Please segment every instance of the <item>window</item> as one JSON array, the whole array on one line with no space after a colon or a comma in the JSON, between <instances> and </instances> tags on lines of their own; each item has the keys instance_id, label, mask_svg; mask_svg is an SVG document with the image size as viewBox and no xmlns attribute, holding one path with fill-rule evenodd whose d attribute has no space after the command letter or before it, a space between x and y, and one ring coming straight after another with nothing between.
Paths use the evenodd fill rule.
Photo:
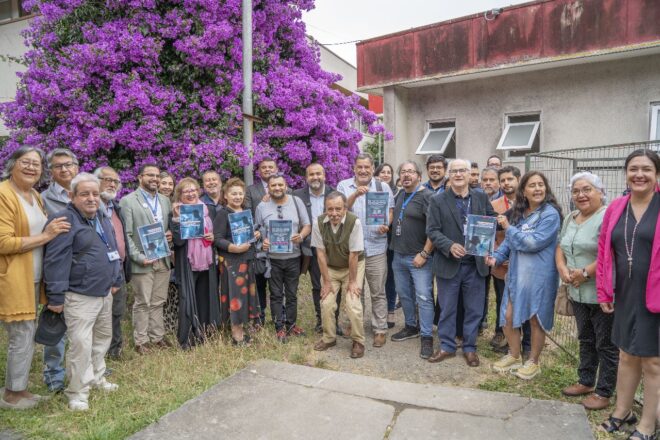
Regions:
<instances>
[{"instance_id":1,"label":"window","mask_svg":"<svg viewBox=\"0 0 660 440\"><path fill-rule=\"evenodd\" d=\"M651 117L650 136L650 140L660 140L660 103L656 103L651 106Z\"/></svg>"},{"instance_id":2,"label":"window","mask_svg":"<svg viewBox=\"0 0 660 440\"><path fill-rule=\"evenodd\" d=\"M445 157L452 158L456 156L455 127L455 121L449 122L437 122L429 123L429 127L426 132L416 151L416 155L443 154Z\"/></svg>"},{"instance_id":3,"label":"window","mask_svg":"<svg viewBox=\"0 0 660 440\"><path fill-rule=\"evenodd\" d=\"M22 16L26 15L22 9L21 4L23 0L0 0L0 23L10 20L22 17Z\"/></svg>"},{"instance_id":4,"label":"window","mask_svg":"<svg viewBox=\"0 0 660 440\"><path fill-rule=\"evenodd\" d=\"M513 115L507 116L507 120L501 137L498 143L497 150L503 150L507 151L507 157L523 157L529 153L536 153L540 151L540 135L539 131L540 123L540 114L532 114L528 115Z\"/></svg>"}]
</instances>

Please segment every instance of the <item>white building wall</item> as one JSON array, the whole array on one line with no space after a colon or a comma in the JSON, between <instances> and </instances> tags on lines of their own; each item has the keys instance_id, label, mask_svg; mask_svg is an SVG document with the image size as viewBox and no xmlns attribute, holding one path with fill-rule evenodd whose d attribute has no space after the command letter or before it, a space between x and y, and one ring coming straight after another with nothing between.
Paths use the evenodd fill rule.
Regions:
<instances>
[{"instance_id":1,"label":"white building wall","mask_svg":"<svg viewBox=\"0 0 660 440\"><path fill-rule=\"evenodd\" d=\"M26 50L26 48L23 43L23 39L20 34L29 24L29 20L20 20L0 25L0 55L18 57L22 56ZM6 60L0 59L0 102L4 102L14 99L18 80L16 73L25 70L25 66ZM8 133L0 118L0 136L6 136Z\"/></svg>"},{"instance_id":2,"label":"white building wall","mask_svg":"<svg viewBox=\"0 0 660 440\"><path fill-rule=\"evenodd\" d=\"M650 128L650 104L660 101L660 55L649 56L551 69L535 72L507 75L492 78L401 90L399 86L385 88L385 123L388 130L394 134L394 140L386 143L385 152L386 160L398 165L404 158L415 158L414 153L424 135L428 122L455 119L457 155L469 159L476 160L482 167L489 155L494 154L508 114L541 112L540 138L542 151L632 142L649 140ZM524 158L509 162L515 165L524 165ZM426 157L416 157L422 164Z\"/></svg>"}]
</instances>

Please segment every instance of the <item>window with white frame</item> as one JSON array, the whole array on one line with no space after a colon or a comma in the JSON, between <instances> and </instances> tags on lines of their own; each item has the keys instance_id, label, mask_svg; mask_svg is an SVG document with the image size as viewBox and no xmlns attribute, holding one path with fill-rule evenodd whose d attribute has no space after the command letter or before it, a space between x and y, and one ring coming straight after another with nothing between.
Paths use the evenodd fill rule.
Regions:
<instances>
[{"instance_id":1,"label":"window with white frame","mask_svg":"<svg viewBox=\"0 0 660 440\"><path fill-rule=\"evenodd\" d=\"M655 103L651 105L651 113L650 134L650 140L660 140L660 103Z\"/></svg>"},{"instance_id":2,"label":"window with white frame","mask_svg":"<svg viewBox=\"0 0 660 440\"><path fill-rule=\"evenodd\" d=\"M523 115L507 115L505 126L496 149L506 151L507 158L519 157L523 157L527 154L540 152L540 114L527 114Z\"/></svg>"},{"instance_id":3,"label":"window with white frame","mask_svg":"<svg viewBox=\"0 0 660 440\"><path fill-rule=\"evenodd\" d=\"M429 123L427 130L417 149L415 154L420 155L441 154L448 158L456 158L456 130L454 121L448 121L446 122L433 122Z\"/></svg>"}]
</instances>

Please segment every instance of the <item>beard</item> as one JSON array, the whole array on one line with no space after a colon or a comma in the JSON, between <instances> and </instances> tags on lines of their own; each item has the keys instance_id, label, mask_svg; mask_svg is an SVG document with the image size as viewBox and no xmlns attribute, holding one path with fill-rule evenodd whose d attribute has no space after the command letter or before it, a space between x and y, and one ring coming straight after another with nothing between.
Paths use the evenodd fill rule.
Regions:
<instances>
[{"instance_id":1,"label":"beard","mask_svg":"<svg viewBox=\"0 0 660 440\"><path fill-rule=\"evenodd\" d=\"M116 191L114 192L106 190L106 191L101 192L100 195L101 198L106 201L113 201L115 200L117 196L117 192Z\"/></svg>"},{"instance_id":2,"label":"beard","mask_svg":"<svg viewBox=\"0 0 660 440\"><path fill-rule=\"evenodd\" d=\"M318 181L313 181L309 183L309 187L314 190L318 190L322 188L323 184L322 182Z\"/></svg>"}]
</instances>

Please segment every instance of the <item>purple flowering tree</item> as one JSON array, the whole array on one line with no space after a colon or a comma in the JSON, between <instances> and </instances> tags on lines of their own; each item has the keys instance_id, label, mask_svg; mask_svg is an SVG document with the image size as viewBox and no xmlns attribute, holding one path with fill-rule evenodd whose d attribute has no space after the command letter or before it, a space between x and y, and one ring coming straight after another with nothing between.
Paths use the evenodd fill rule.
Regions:
<instances>
[{"instance_id":1,"label":"purple flowering tree","mask_svg":"<svg viewBox=\"0 0 660 440\"><path fill-rule=\"evenodd\" d=\"M301 181L306 166L316 160L325 166L329 183L334 183L351 173L348 165L357 153L361 134L352 126L360 117L374 134L383 131L374 114L361 107L356 96L346 96L330 87L339 77L321 70L318 51L307 41L301 12L313 8L313 0L253 0L254 82L255 134L252 159L242 144L242 120L241 103L242 79L241 0L24 0L24 8L38 14L24 35L30 50L26 53L27 71L21 75L16 100L0 106L0 112L12 134L0 152L0 164L21 144L38 145L49 151L61 145L72 149L79 157L85 171L106 163L118 169L126 182L134 180L139 165L146 162L156 162L179 177L196 176L211 168L226 176L242 174L241 167L268 155L275 158L293 186Z\"/></svg>"}]
</instances>

